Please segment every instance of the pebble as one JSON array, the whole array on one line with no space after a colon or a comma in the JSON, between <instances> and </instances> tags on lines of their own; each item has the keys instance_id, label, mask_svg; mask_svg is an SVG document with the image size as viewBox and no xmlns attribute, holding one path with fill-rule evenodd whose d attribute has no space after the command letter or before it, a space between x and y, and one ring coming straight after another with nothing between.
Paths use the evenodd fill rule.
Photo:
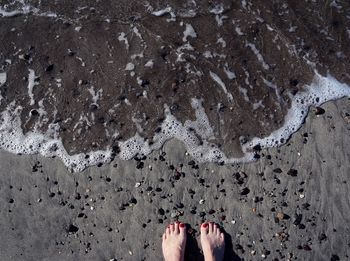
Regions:
<instances>
[{"instance_id":1,"label":"pebble","mask_svg":"<svg viewBox=\"0 0 350 261\"><path fill-rule=\"evenodd\" d=\"M279 221L282 221L283 220L285 216L284 213L280 212L278 212L276 216Z\"/></svg>"},{"instance_id":2,"label":"pebble","mask_svg":"<svg viewBox=\"0 0 350 261\"><path fill-rule=\"evenodd\" d=\"M296 169L290 169L287 173L287 175L294 177L297 176L298 172Z\"/></svg>"},{"instance_id":3,"label":"pebble","mask_svg":"<svg viewBox=\"0 0 350 261\"><path fill-rule=\"evenodd\" d=\"M178 216L178 212L172 212L171 214L171 218L174 218Z\"/></svg>"},{"instance_id":4,"label":"pebble","mask_svg":"<svg viewBox=\"0 0 350 261\"><path fill-rule=\"evenodd\" d=\"M244 196L245 195L249 194L250 193L250 189L247 187L246 187L242 189L240 193L240 195Z\"/></svg>"}]
</instances>

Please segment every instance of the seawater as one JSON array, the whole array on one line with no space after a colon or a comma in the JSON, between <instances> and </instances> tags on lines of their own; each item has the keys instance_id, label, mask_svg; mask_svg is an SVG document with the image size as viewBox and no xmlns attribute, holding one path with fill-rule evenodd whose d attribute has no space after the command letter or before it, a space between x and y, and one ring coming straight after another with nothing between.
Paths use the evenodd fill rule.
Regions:
<instances>
[{"instance_id":1,"label":"seawater","mask_svg":"<svg viewBox=\"0 0 350 261\"><path fill-rule=\"evenodd\" d=\"M0 148L16 154L38 154L48 157L57 157L73 172L83 171L87 167L111 162L116 158L127 160L161 149L167 140L176 139L182 142L191 156L199 162L213 162L228 164L253 161L256 157L255 147L266 148L283 145L301 126L311 106L319 106L328 101L350 96L350 76L347 71L350 52L346 43L350 38L350 30L345 26L329 31L326 27L317 29L317 34L312 35L316 23L306 24L301 28L294 24L293 12L306 12L310 19L317 21L319 15L311 2L307 8L290 5L272 6L268 3L256 3L249 1L213 4L209 1L185 1L181 4L174 2L153 4L143 0L133 6L129 3L110 3L86 5L84 1L74 1L68 7L55 3L45 3L34 1L8 1L0 6L0 28L2 45L0 51ZM349 19L345 14L350 7L345 3L332 7L338 14L338 18L345 21ZM286 22L273 23L275 7ZM331 21L324 15L325 23Z\"/></svg>"}]
</instances>

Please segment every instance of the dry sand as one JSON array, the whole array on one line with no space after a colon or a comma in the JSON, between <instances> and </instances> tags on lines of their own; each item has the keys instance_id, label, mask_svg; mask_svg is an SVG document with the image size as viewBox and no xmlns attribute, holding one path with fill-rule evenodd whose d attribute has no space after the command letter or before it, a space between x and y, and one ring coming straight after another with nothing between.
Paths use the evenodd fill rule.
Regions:
<instances>
[{"instance_id":1,"label":"dry sand","mask_svg":"<svg viewBox=\"0 0 350 261\"><path fill-rule=\"evenodd\" d=\"M260 260L275 260L348 260L350 252L350 193L350 149L350 117L350 99L343 99L336 102L330 102L324 105L325 113L317 116L311 111L304 125L285 146L261 152L261 159L255 163L232 166L218 166L213 164L193 165L181 144L175 141L168 142L162 152L155 152L144 161L122 161L98 168L94 167L80 173L69 173L60 161L36 156L17 156L4 152L0 153L1 168L0 173L0 260L161 260L161 234L168 223L177 219L192 226L187 254L192 256L192 260L201 259L200 250L194 239L198 234L198 226L204 219L220 223L227 232L227 260Z\"/></svg>"}]
</instances>

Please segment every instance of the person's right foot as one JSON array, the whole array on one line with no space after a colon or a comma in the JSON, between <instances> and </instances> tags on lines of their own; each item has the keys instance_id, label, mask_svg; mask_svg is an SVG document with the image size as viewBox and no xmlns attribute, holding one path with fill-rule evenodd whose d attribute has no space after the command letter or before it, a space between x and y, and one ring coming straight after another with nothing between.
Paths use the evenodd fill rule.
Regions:
<instances>
[{"instance_id":1,"label":"person's right foot","mask_svg":"<svg viewBox=\"0 0 350 261\"><path fill-rule=\"evenodd\" d=\"M221 232L219 227L214 223L203 223L201 226L201 234L200 239L203 251L205 261L222 261L224 256L225 246L224 234Z\"/></svg>"},{"instance_id":2,"label":"person's right foot","mask_svg":"<svg viewBox=\"0 0 350 261\"><path fill-rule=\"evenodd\" d=\"M186 228L185 224L177 222L174 224L170 224L166 229L166 230L163 235L162 247L164 259L166 261L184 261L184 255L186 243Z\"/></svg>"}]
</instances>

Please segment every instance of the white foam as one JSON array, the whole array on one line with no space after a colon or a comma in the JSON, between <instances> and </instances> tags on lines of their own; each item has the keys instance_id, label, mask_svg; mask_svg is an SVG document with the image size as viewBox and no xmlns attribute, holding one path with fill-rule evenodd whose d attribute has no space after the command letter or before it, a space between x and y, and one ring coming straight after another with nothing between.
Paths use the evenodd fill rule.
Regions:
<instances>
[{"instance_id":1,"label":"white foam","mask_svg":"<svg viewBox=\"0 0 350 261\"><path fill-rule=\"evenodd\" d=\"M235 29L236 33L240 36L244 35L244 34L241 30L239 26L236 26Z\"/></svg>"},{"instance_id":2,"label":"white foam","mask_svg":"<svg viewBox=\"0 0 350 261\"><path fill-rule=\"evenodd\" d=\"M227 91L226 85L225 84L217 74L216 74L211 71L210 70L210 75L213 80L219 85L227 96L229 101L232 101L233 99L233 97L231 93Z\"/></svg>"},{"instance_id":3,"label":"white foam","mask_svg":"<svg viewBox=\"0 0 350 261\"><path fill-rule=\"evenodd\" d=\"M215 5L213 8L209 9L209 12L213 14L215 14L215 19L219 27L223 25L223 20L228 18L229 17L221 14L224 12L224 8L223 4L217 4L219 5Z\"/></svg>"},{"instance_id":4,"label":"white foam","mask_svg":"<svg viewBox=\"0 0 350 261\"><path fill-rule=\"evenodd\" d=\"M144 66L146 67L153 68L154 63L153 60L151 60L147 61L147 62Z\"/></svg>"},{"instance_id":5,"label":"white foam","mask_svg":"<svg viewBox=\"0 0 350 261\"><path fill-rule=\"evenodd\" d=\"M84 153L72 155L69 155L64 148L61 140L55 137L54 133L57 133L57 124L51 124L47 132L45 133L40 133L36 131L31 131L24 135L21 129L21 122L18 116L22 109L21 107L16 107L14 102L12 102L5 111L1 113L0 138L0 147L3 149L16 154L40 154L47 157L57 157L72 171L76 172L81 171L87 167L101 163L106 163L111 161L111 150L89 152L89 159Z\"/></svg>"},{"instance_id":6,"label":"white foam","mask_svg":"<svg viewBox=\"0 0 350 261\"><path fill-rule=\"evenodd\" d=\"M226 74L228 78L229 79L231 80L236 78L236 74L228 68L228 63L225 63L224 70L224 71Z\"/></svg>"},{"instance_id":7,"label":"white foam","mask_svg":"<svg viewBox=\"0 0 350 261\"><path fill-rule=\"evenodd\" d=\"M220 43L224 49L226 46L226 42L221 36L219 39L218 37L217 43Z\"/></svg>"},{"instance_id":8,"label":"white foam","mask_svg":"<svg viewBox=\"0 0 350 261\"><path fill-rule=\"evenodd\" d=\"M0 87L5 84L7 80L7 76L6 72L2 72L4 73L0 73ZM1 91L0 94L0 105L1 103L4 98L1 94Z\"/></svg>"},{"instance_id":9,"label":"white foam","mask_svg":"<svg viewBox=\"0 0 350 261\"><path fill-rule=\"evenodd\" d=\"M239 90L240 92L243 96L245 101L249 102L250 100L247 94L248 90L240 86L239 85Z\"/></svg>"},{"instance_id":10,"label":"white foam","mask_svg":"<svg viewBox=\"0 0 350 261\"><path fill-rule=\"evenodd\" d=\"M182 42L186 42L188 37L196 38L197 36L197 35L194 29L191 24L186 24L186 28L184 32L183 31L183 35L184 35L182 40L184 41Z\"/></svg>"},{"instance_id":11,"label":"white foam","mask_svg":"<svg viewBox=\"0 0 350 261\"><path fill-rule=\"evenodd\" d=\"M126 71L130 71L134 70L135 66L133 63L128 63L125 68Z\"/></svg>"},{"instance_id":12,"label":"white foam","mask_svg":"<svg viewBox=\"0 0 350 261\"><path fill-rule=\"evenodd\" d=\"M123 42L124 42L125 45L127 50L129 49L129 43L125 33L123 32L121 33L120 33L118 37L118 41Z\"/></svg>"},{"instance_id":13,"label":"white foam","mask_svg":"<svg viewBox=\"0 0 350 261\"><path fill-rule=\"evenodd\" d=\"M11 17L19 15L23 15L34 14L32 15L41 16L52 17L54 18L58 16L54 13L50 12L41 12L39 9L32 6L28 4L24 4L20 9L9 11L6 10L1 7L0 8L0 15L3 17ZM23 5L23 2L22 3Z\"/></svg>"},{"instance_id":14,"label":"white foam","mask_svg":"<svg viewBox=\"0 0 350 261\"><path fill-rule=\"evenodd\" d=\"M161 9L157 11L153 11L152 14L155 16L160 17L165 15L166 14L170 14L171 18L166 20L168 21L166 22L176 21L176 16L174 12L173 12L171 7L167 6L169 7L167 7L163 9Z\"/></svg>"},{"instance_id":15,"label":"white foam","mask_svg":"<svg viewBox=\"0 0 350 261\"><path fill-rule=\"evenodd\" d=\"M250 47L253 52L256 56L258 60L262 65L265 70L269 70L269 66L265 61L263 57L259 51L254 44L250 43L246 43L246 46Z\"/></svg>"},{"instance_id":16,"label":"white foam","mask_svg":"<svg viewBox=\"0 0 350 261\"><path fill-rule=\"evenodd\" d=\"M88 90L92 97L93 104L96 104L94 105L99 106L98 104L98 100L101 99L103 91L103 89L99 89L98 91L95 91L94 86L91 86Z\"/></svg>"},{"instance_id":17,"label":"white foam","mask_svg":"<svg viewBox=\"0 0 350 261\"><path fill-rule=\"evenodd\" d=\"M30 98L30 105L34 105L35 103L34 95L33 92L33 88L39 83L35 82L35 76L36 78L34 70L30 69L29 68L28 84L27 89L28 87L28 94Z\"/></svg>"},{"instance_id":18,"label":"white foam","mask_svg":"<svg viewBox=\"0 0 350 261\"><path fill-rule=\"evenodd\" d=\"M168 6L169 7L163 8L165 9L161 9L157 11L153 11L152 14L155 16L162 16L168 13L172 12L172 8Z\"/></svg>"},{"instance_id":19,"label":"white foam","mask_svg":"<svg viewBox=\"0 0 350 261\"><path fill-rule=\"evenodd\" d=\"M268 86L269 88L273 89L279 102L281 102L281 98L279 93L278 91L278 87L273 83L269 81L262 77L261 77L263 80L264 84Z\"/></svg>"},{"instance_id":20,"label":"white foam","mask_svg":"<svg viewBox=\"0 0 350 261\"><path fill-rule=\"evenodd\" d=\"M174 138L184 143L188 153L200 162L222 162L227 163L246 162L254 159L254 154L251 150L254 146L259 145L263 148L277 146L286 142L290 135L299 129L311 105L319 106L324 102L350 95L350 86L341 83L331 76L324 77L315 72L314 81L306 88L305 92L300 92L292 98L291 107L286 115L284 125L265 138L254 138L242 146L245 155L240 158L229 158L214 144L209 141L214 138L215 131L211 126L205 110L202 105L205 101L192 98L191 104L197 118L193 121L188 120L183 124L172 115L170 109L165 105L164 109L165 119L161 125L161 131L153 136L154 143L151 145L137 133L130 139L118 143L121 151L119 157L126 160L133 158L137 153L146 155L159 148L168 140ZM12 101L0 115L0 148L16 154L40 154L47 157L58 157L72 171L81 171L87 167L102 163L107 163L111 161L113 152L110 148L91 152L87 154L83 153L68 155L59 136L59 123L51 123L45 133L38 132L38 128L23 134L20 115L23 109ZM41 118L46 121L45 113L42 101L38 102Z\"/></svg>"},{"instance_id":21,"label":"white foam","mask_svg":"<svg viewBox=\"0 0 350 261\"><path fill-rule=\"evenodd\" d=\"M307 88L307 92L301 92L296 94L292 101L291 107L285 117L283 126L271 133L268 137L262 138L255 138L242 147L246 151L259 144L262 148L279 146L285 143L291 135L299 129L308 113L309 107L312 106L319 106L325 102L341 98L345 96L350 97L350 86L339 82L329 74L326 78L316 72L313 81Z\"/></svg>"},{"instance_id":22,"label":"white foam","mask_svg":"<svg viewBox=\"0 0 350 261\"><path fill-rule=\"evenodd\" d=\"M6 72L2 72L1 74L0 72L0 87L4 84L6 83L7 79L7 73Z\"/></svg>"}]
</instances>

